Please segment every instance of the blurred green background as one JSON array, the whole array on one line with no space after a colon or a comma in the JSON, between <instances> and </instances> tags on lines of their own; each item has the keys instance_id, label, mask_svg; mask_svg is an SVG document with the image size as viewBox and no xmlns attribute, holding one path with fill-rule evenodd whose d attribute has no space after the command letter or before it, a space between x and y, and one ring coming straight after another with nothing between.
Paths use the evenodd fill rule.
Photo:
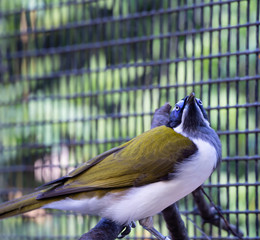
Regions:
<instances>
[{"instance_id":1,"label":"blurred green background","mask_svg":"<svg viewBox=\"0 0 260 240\"><path fill-rule=\"evenodd\" d=\"M208 112L212 126L218 133L222 142L223 161L220 167L205 184L205 188L210 194L217 205L221 207L226 218L244 232L245 239L260 239L259 154L260 105L259 101L260 85L259 17L260 0L219 1L198 0L42 0L0 0L0 200L5 201L32 191L41 184L63 175L75 166L108 149L118 145L149 129L154 110L168 101L173 105L192 91L201 99ZM0 239L75 239L95 225L97 218L66 212L41 210L33 213L0 221ZM179 203L191 239L204 239L202 231L214 239L234 239L230 235L211 226L202 224L200 217L193 212L194 207L193 198L189 196ZM130 235L129 239L141 238L150 239L150 235L138 227ZM161 218L157 216L154 221L165 235L167 230Z\"/></svg>"}]
</instances>

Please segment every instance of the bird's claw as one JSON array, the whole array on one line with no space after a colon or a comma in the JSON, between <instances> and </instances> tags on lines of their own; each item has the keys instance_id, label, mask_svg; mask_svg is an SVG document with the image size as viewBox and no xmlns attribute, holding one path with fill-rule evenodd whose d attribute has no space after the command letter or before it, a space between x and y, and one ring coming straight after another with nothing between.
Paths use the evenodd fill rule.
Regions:
<instances>
[{"instance_id":1,"label":"bird's claw","mask_svg":"<svg viewBox=\"0 0 260 240\"><path fill-rule=\"evenodd\" d=\"M120 234L120 235L116 238L121 239L128 235L131 231L131 229L136 227L136 226L135 222L131 222L129 225L125 225L124 228Z\"/></svg>"},{"instance_id":2,"label":"bird's claw","mask_svg":"<svg viewBox=\"0 0 260 240\"><path fill-rule=\"evenodd\" d=\"M152 217L149 217L139 220L140 225L145 229L148 231L159 240L169 240L171 239L167 237L162 235L161 233L154 228L153 223L153 219Z\"/></svg>"}]
</instances>

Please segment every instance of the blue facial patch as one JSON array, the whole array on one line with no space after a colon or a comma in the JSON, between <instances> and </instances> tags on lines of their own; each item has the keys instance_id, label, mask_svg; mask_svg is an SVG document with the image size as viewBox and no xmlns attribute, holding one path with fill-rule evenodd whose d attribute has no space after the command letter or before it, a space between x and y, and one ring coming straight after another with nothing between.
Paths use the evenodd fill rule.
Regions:
<instances>
[{"instance_id":1,"label":"blue facial patch","mask_svg":"<svg viewBox=\"0 0 260 240\"><path fill-rule=\"evenodd\" d=\"M185 99L180 100L177 104L176 102L175 106L172 111L170 115L170 127L173 128L180 124L181 122L182 114L185 104Z\"/></svg>"},{"instance_id":2,"label":"blue facial patch","mask_svg":"<svg viewBox=\"0 0 260 240\"><path fill-rule=\"evenodd\" d=\"M197 98L196 97L196 102L200 109L205 119L208 120L208 117L206 112L204 108L203 109L203 104L201 100Z\"/></svg>"}]
</instances>

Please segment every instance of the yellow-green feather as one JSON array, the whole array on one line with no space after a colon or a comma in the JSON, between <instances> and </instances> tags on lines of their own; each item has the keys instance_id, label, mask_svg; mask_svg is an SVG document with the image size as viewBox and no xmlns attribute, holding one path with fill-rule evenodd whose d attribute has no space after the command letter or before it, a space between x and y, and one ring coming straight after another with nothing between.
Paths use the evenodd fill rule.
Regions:
<instances>
[{"instance_id":1,"label":"yellow-green feather","mask_svg":"<svg viewBox=\"0 0 260 240\"><path fill-rule=\"evenodd\" d=\"M45 204L46 204L52 201L53 200L48 199L44 200L36 200L37 195L38 195L42 192L38 191L31 194L26 195L18 199L15 199L7 202L0 205L0 219L3 218L10 217L15 215L24 213L41 207Z\"/></svg>"},{"instance_id":2,"label":"yellow-green feather","mask_svg":"<svg viewBox=\"0 0 260 240\"><path fill-rule=\"evenodd\" d=\"M144 133L124 144L116 148L110 150L90 160L76 169L66 176L46 184L47 188L0 205L0 218L3 218L19 214L39 208L54 201L62 200L66 197L77 199L96 197L102 197L108 193L119 192L123 193L132 187L136 187L162 180L167 180L168 175L174 171L176 167L184 158L189 156L197 150L196 146L187 138L177 133L170 128L162 126L150 130Z\"/></svg>"},{"instance_id":3,"label":"yellow-green feather","mask_svg":"<svg viewBox=\"0 0 260 240\"><path fill-rule=\"evenodd\" d=\"M89 162L82 166L71 174L64 184L44 193L40 198L45 198L84 191L91 191L99 189L110 189L140 186L158 181L167 178L168 174L173 172L176 166L176 164L182 160L184 155L187 157L196 151L196 146L187 138L167 127L161 126L148 131L142 134L128 142L114 149L110 154L104 153L105 157L101 154L97 159L96 165L91 159L91 168ZM78 175L74 173L78 171Z\"/></svg>"}]
</instances>

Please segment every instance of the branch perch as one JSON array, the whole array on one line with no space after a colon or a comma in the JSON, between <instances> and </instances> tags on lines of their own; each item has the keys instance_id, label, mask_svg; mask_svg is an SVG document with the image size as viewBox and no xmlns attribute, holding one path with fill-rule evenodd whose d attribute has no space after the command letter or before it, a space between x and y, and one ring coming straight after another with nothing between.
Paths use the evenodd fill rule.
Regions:
<instances>
[{"instance_id":1,"label":"branch perch","mask_svg":"<svg viewBox=\"0 0 260 240\"><path fill-rule=\"evenodd\" d=\"M117 238L120 233L124 228L124 226L119 225L112 221L104 218L102 218L95 227L91 229L88 233L83 234L79 240L113 240Z\"/></svg>"},{"instance_id":2,"label":"branch perch","mask_svg":"<svg viewBox=\"0 0 260 240\"><path fill-rule=\"evenodd\" d=\"M204 221L205 223L209 223L222 229L228 231L226 232L230 232L239 239L243 239L243 232L236 228L236 226L229 223L227 221L222 214L220 210L217 210L217 208L210 198L205 192L202 187L197 188L192 194L196 203L197 204L200 215ZM212 206L209 205L206 200L204 196L205 194L207 198L208 198Z\"/></svg>"}]
</instances>

